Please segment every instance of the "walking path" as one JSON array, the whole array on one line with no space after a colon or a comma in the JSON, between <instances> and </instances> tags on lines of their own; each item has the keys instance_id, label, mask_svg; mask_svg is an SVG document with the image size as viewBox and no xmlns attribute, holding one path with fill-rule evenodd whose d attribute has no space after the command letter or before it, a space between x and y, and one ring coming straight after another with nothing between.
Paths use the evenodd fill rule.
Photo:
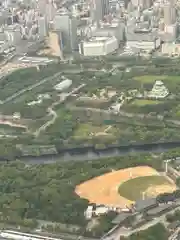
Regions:
<instances>
[{"instance_id":1,"label":"walking path","mask_svg":"<svg viewBox=\"0 0 180 240\"><path fill-rule=\"evenodd\" d=\"M52 116L52 119L51 119L43 125L34 133L35 137L38 137L41 132L44 131L50 126L55 123L56 120L58 116L54 109L54 107L66 101L67 98L75 93L76 93L85 86L87 85L85 84L81 84L81 85L73 89L71 92L64 96L64 98L59 100L51 105L48 109L48 113L49 113L48 115Z\"/></svg>"}]
</instances>

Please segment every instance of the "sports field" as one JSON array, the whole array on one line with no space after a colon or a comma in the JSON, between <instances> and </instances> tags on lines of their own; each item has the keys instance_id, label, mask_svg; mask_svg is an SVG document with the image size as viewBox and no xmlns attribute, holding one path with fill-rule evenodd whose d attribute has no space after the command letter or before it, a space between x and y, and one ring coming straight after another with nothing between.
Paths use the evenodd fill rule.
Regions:
<instances>
[{"instance_id":1,"label":"sports field","mask_svg":"<svg viewBox=\"0 0 180 240\"><path fill-rule=\"evenodd\" d=\"M157 194L167 192L173 192L171 191L175 190L175 186L174 186L171 184L170 183L166 177L162 176L144 176L142 177L138 177L134 179L131 179L120 185L119 190L119 194L124 197L130 200L134 201L142 198L142 195L144 195L144 197L150 197L157 196Z\"/></svg>"},{"instance_id":2,"label":"sports field","mask_svg":"<svg viewBox=\"0 0 180 240\"><path fill-rule=\"evenodd\" d=\"M101 204L108 206L123 208L130 205L141 196L142 192L146 191L146 196L149 197L156 196L160 193L166 192L170 192L176 189L175 184L169 182L165 177L160 175L156 170L148 166L138 166L140 167L128 168L124 169L107 173L101 176L96 177L81 184L76 187L75 192L82 198L88 199L90 203Z\"/></svg>"}]
</instances>

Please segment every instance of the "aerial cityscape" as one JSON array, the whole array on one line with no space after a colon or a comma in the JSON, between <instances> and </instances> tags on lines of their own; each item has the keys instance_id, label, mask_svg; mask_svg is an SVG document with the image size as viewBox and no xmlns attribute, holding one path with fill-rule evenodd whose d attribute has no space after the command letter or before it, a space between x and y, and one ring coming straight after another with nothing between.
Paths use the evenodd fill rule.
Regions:
<instances>
[{"instance_id":1,"label":"aerial cityscape","mask_svg":"<svg viewBox=\"0 0 180 240\"><path fill-rule=\"evenodd\" d=\"M87 1L83 0L77 1L46 1L42 0L36 1L8 1L1 1L0 20L0 36L1 46L0 53L5 55L25 53L29 50L34 51L45 41L46 48L41 47L39 54L44 53L60 57L62 59L68 55L72 57L75 53L86 57L95 56L104 56L108 54L129 55L151 55L149 54L172 56L178 56L180 52L179 48L179 26L180 4L178 1L170 1L134 0L130 1L120 0L92 0ZM26 62L25 59L20 61Z\"/></svg>"},{"instance_id":2,"label":"aerial cityscape","mask_svg":"<svg viewBox=\"0 0 180 240\"><path fill-rule=\"evenodd\" d=\"M174 0L5 0L0 2L0 207L0 238L15 240L180 240L180 69L180 1Z\"/></svg>"}]
</instances>

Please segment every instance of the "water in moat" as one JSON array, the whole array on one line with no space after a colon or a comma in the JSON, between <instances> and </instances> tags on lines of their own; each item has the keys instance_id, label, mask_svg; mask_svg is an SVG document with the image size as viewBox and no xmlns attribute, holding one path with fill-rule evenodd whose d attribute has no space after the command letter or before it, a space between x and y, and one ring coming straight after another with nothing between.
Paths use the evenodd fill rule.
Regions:
<instances>
[{"instance_id":1,"label":"water in moat","mask_svg":"<svg viewBox=\"0 0 180 240\"><path fill-rule=\"evenodd\" d=\"M142 144L137 145L121 146L114 146L108 147L104 149L98 149L98 150L93 147L82 147L66 149L58 152L58 154L41 156L35 157L31 156L25 157L21 157L20 160L24 161L28 164L47 164L64 161L79 161L94 160L112 157L123 156L131 154L150 153L162 153L174 148L180 147L180 142L168 142L164 143Z\"/></svg>"}]
</instances>

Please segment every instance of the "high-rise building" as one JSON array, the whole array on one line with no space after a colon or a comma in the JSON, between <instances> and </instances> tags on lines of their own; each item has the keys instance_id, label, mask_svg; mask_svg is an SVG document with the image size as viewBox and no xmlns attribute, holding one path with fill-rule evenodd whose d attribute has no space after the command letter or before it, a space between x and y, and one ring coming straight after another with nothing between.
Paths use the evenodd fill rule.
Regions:
<instances>
[{"instance_id":1,"label":"high-rise building","mask_svg":"<svg viewBox=\"0 0 180 240\"><path fill-rule=\"evenodd\" d=\"M48 27L46 17L42 16L44 17L39 17L38 22L38 31L40 38L43 38L47 36L48 34Z\"/></svg>"},{"instance_id":2,"label":"high-rise building","mask_svg":"<svg viewBox=\"0 0 180 240\"><path fill-rule=\"evenodd\" d=\"M146 9L151 7L152 5L152 0L138 0L138 6L142 9Z\"/></svg>"},{"instance_id":3,"label":"high-rise building","mask_svg":"<svg viewBox=\"0 0 180 240\"><path fill-rule=\"evenodd\" d=\"M109 14L110 11L109 0L92 0L92 7L91 11L95 12L94 13L94 18L96 18L92 20L95 20L96 22L100 22L99 21L104 19L105 16Z\"/></svg>"},{"instance_id":4,"label":"high-rise building","mask_svg":"<svg viewBox=\"0 0 180 240\"><path fill-rule=\"evenodd\" d=\"M167 2L164 6L164 21L165 25L171 25L175 23L176 21L176 9L174 5L169 2Z\"/></svg>"},{"instance_id":5,"label":"high-rise building","mask_svg":"<svg viewBox=\"0 0 180 240\"><path fill-rule=\"evenodd\" d=\"M39 12L43 17L46 13L46 11L47 1L42 0L38 0L37 5Z\"/></svg>"},{"instance_id":6,"label":"high-rise building","mask_svg":"<svg viewBox=\"0 0 180 240\"><path fill-rule=\"evenodd\" d=\"M78 46L77 29L77 19L70 14L70 13L63 12L58 14L54 17L53 23L54 21L54 28L56 31L60 31L62 35L62 42L63 48L64 48L68 51L78 50Z\"/></svg>"}]
</instances>

